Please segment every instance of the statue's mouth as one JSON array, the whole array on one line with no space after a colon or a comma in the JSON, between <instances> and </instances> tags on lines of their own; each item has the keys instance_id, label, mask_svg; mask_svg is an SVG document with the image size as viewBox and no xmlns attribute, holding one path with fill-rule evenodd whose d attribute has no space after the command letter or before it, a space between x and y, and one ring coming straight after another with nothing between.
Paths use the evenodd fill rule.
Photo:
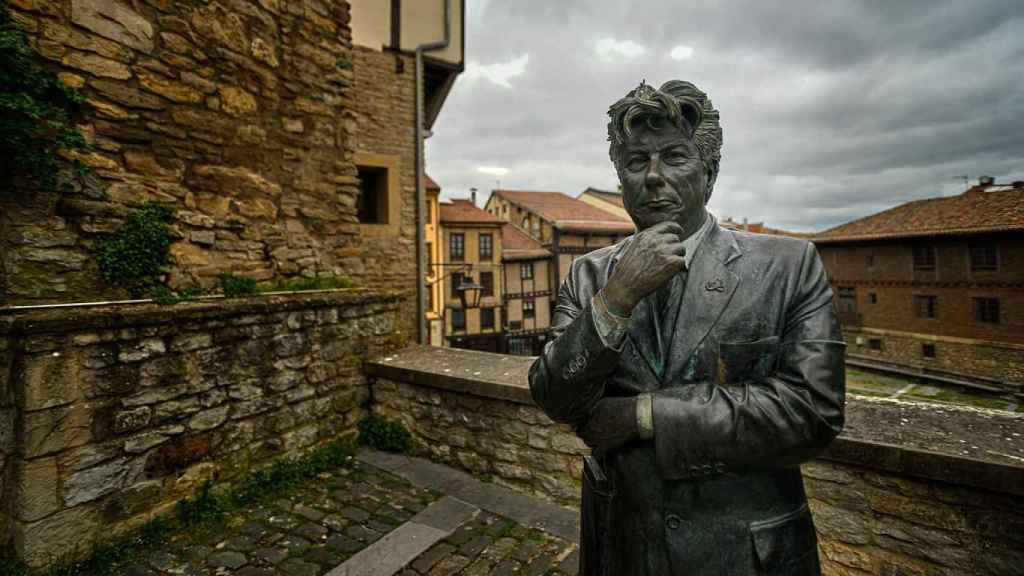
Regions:
<instances>
[{"instance_id":1,"label":"statue's mouth","mask_svg":"<svg viewBox=\"0 0 1024 576\"><path fill-rule=\"evenodd\" d=\"M645 203L644 206L646 209L653 210L661 210L672 207L676 206L676 203L668 200L658 200Z\"/></svg>"}]
</instances>

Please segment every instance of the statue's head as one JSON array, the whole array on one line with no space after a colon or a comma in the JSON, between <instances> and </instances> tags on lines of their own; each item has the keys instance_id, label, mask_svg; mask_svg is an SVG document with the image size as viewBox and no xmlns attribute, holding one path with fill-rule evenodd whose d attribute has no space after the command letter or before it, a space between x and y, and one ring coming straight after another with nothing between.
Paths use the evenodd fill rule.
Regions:
<instances>
[{"instance_id":1,"label":"statue's head","mask_svg":"<svg viewBox=\"0 0 1024 576\"><path fill-rule=\"evenodd\" d=\"M610 156L616 168L623 192L624 205L639 230L662 221L675 220L690 234L703 222L704 206L710 198L719 168L722 135L718 114L705 94L688 81L670 80L657 89L643 82L609 108L608 138L610 142Z\"/></svg>"}]
</instances>

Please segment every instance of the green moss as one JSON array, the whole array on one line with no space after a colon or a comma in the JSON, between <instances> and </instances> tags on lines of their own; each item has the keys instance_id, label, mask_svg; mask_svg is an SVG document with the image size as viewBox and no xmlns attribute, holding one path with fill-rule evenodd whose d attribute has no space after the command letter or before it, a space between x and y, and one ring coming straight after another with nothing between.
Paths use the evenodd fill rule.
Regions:
<instances>
[{"instance_id":1,"label":"green moss","mask_svg":"<svg viewBox=\"0 0 1024 576\"><path fill-rule=\"evenodd\" d=\"M358 440L360 444L366 445L383 451L409 454L413 448L413 439L408 430L401 423L372 415L361 420L358 424L359 435Z\"/></svg>"},{"instance_id":2,"label":"green moss","mask_svg":"<svg viewBox=\"0 0 1024 576\"><path fill-rule=\"evenodd\" d=\"M57 184L58 162L57 151L86 148L84 137L72 124L71 118L85 99L82 94L62 82L55 74L38 63L36 56L29 47L24 34L10 14L7 0L0 0L0 191L9 188L15 176L24 174L33 177L44 189L54 189ZM76 168L83 170L82 165L76 164Z\"/></svg>"},{"instance_id":3,"label":"green moss","mask_svg":"<svg viewBox=\"0 0 1024 576\"><path fill-rule=\"evenodd\" d=\"M162 276L168 272L170 237L168 229L170 211L162 206L150 204L132 213L116 233L98 240L95 253L102 275L109 284L126 289L132 297L144 297L163 283Z\"/></svg>"},{"instance_id":4,"label":"green moss","mask_svg":"<svg viewBox=\"0 0 1024 576\"><path fill-rule=\"evenodd\" d=\"M222 274L220 277L220 284L223 295L228 298L235 298L258 294L257 284L255 280L251 278L235 276L231 274Z\"/></svg>"},{"instance_id":5,"label":"green moss","mask_svg":"<svg viewBox=\"0 0 1024 576\"><path fill-rule=\"evenodd\" d=\"M354 287L354 283L350 278L342 276L337 276L333 277L301 278L286 279L282 278L276 279L272 282L259 287L261 292L275 292L341 289Z\"/></svg>"}]
</instances>

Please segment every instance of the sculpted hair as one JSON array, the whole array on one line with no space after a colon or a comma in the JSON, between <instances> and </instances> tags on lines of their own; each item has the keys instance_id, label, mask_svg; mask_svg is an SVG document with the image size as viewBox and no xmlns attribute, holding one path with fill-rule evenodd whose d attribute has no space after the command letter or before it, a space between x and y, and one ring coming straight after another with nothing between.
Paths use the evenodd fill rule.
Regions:
<instances>
[{"instance_id":1,"label":"sculpted hair","mask_svg":"<svg viewBox=\"0 0 1024 576\"><path fill-rule=\"evenodd\" d=\"M608 139L610 143L609 156L617 168L620 148L631 135L631 127L639 120L644 119L649 126L655 127L652 121L662 119L682 130L693 141L709 171L709 188L706 193L705 202L710 198L712 185L717 176L721 157L722 131L719 122L719 114L705 93L689 82L678 80L670 80L657 89L643 82L609 108Z\"/></svg>"}]
</instances>

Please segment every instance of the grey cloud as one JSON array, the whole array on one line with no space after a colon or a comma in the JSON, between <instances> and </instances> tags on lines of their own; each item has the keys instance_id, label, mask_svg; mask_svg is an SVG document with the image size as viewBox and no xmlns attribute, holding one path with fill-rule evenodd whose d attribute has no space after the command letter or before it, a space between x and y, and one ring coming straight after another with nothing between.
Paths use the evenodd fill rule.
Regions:
<instances>
[{"instance_id":1,"label":"grey cloud","mask_svg":"<svg viewBox=\"0 0 1024 576\"><path fill-rule=\"evenodd\" d=\"M800 230L822 229L914 198L954 193L963 186L956 176L990 174L1001 180L1024 178L1024 42L1024 21L1017 1L826 2L813 0L770 2L560 0L468 0L467 59L484 64L507 62L522 54L531 54L525 73L510 80L512 90L481 79L456 84L428 142L428 170L450 195L464 196L472 186L489 191L495 178L475 172L478 165L500 165L511 171L500 179L503 187L561 191L574 195L588 186L612 188L617 184L607 153L605 129L607 107L644 78L655 85L674 77L691 80L707 91L721 113L725 140L722 170L710 208L718 213ZM599 61L593 47L601 37L640 43L648 53L633 60ZM675 62L668 53L679 44L694 47L694 58Z\"/></svg>"}]
</instances>

